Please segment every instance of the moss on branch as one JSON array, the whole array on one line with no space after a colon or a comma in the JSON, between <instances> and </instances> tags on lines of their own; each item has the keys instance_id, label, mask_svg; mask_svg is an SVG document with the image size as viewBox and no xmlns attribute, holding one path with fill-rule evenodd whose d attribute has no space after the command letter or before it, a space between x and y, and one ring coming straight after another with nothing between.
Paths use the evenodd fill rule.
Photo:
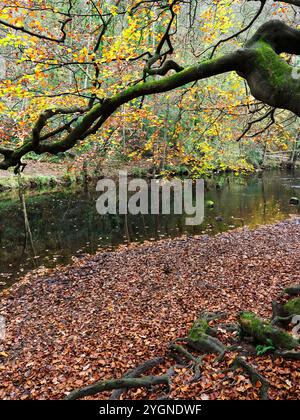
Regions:
<instances>
[{"instance_id":1,"label":"moss on branch","mask_svg":"<svg viewBox=\"0 0 300 420\"><path fill-rule=\"evenodd\" d=\"M252 337L254 341L260 344L267 345L271 345L278 349L282 349L291 350L295 348L299 345L298 341L285 331L273 325L269 322L256 316L253 312L244 312L240 314L239 321L242 335Z\"/></svg>"},{"instance_id":2,"label":"moss on branch","mask_svg":"<svg viewBox=\"0 0 300 420\"><path fill-rule=\"evenodd\" d=\"M290 315L300 315L300 297L295 298L290 300L283 306L285 311Z\"/></svg>"}]
</instances>

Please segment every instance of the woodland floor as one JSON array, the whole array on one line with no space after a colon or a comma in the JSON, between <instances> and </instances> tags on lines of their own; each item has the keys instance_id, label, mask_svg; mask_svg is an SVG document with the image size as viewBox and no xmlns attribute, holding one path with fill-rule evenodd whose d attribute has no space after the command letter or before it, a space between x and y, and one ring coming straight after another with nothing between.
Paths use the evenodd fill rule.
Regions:
<instances>
[{"instance_id":1,"label":"woodland floor","mask_svg":"<svg viewBox=\"0 0 300 420\"><path fill-rule=\"evenodd\" d=\"M213 237L201 236L145 244L102 253L76 261L73 265L45 275L31 273L21 283L2 293L0 312L7 320L7 332L0 359L0 399L62 399L69 391L101 379L118 377L148 359L157 356L166 356L164 363L153 370L156 375L164 372L173 362L167 355L167 344L178 337L184 337L199 313L204 310L221 311L226 314L225 322L235 322L239 311L250 310L263 317L271 317L271 301L278 298L285 286L300 282L300 219L295 219L252 230L237 230ZM189 368L178 369L169 393L169 398L222 399L259 399L259 385L252 386L246 372L233 372L230 368L234 355L228 353L222 362L216 362L214 354L205 356L201 377L198 382L188 384ZM248 356L248 361L270 381L270 399L300 399L300 362L266 356ZM166 390L158 387L151 391L140 389L130 391L122 398L158 398L166 395ZM225 343L229 343L233 337L220 328L218 337ZM108 398L109 393L101 393L97 398Z\"/></svg>"}]
</instances>

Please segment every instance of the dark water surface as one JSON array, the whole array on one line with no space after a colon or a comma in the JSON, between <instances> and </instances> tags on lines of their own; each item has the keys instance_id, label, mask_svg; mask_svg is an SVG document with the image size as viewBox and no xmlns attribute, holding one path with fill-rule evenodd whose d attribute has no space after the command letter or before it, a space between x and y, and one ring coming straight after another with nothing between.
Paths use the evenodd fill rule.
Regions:
<instances>
[{"instance_id":1,"label":"dark water surface","mask_svg":"<svg viewBox=\"0 0 300 420\"><path fill-rule=\"evenodd\" d=\"M112 215L100 216L96 211L95 202L99 195L94 189L88 192L69 190L26 193L26 200L28 215L34 241L35 257L29 243L24 251L24 223L22 209L18 196L15 194L0 196L0 288L7 287L17 281L20 276L33 268L42 266L50 267L71 262L73 256L80 257L88 253L92 254L101 249L113 247L123 243L174 237L186 233L191 235L205 233L214 234L245 225L252 227L287 218L292 214L300 214L300 207L289 205L290 198L295 196L300 198L300 170L292 174L274 171L246 177L224 176L207 181L207 190L204 199L216 202L213 209L205 208L205 219L203 224L196 227L185 226L186 215L146 215L129 216Z\"/></svg>"}]
</instances>

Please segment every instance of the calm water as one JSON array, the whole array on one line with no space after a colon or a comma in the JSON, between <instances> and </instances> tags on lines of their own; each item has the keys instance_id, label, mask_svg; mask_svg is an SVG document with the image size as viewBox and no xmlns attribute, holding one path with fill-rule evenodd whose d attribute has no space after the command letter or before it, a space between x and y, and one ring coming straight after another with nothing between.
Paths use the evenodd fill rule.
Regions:
<instances>
[{"instance_id":1,"label":"calm water","mask_svg":"<svg viewBox=\"0 0 300 420\"><path fill-rule=\"evenodd\" d=\"M300 196L300 171L293 174L278 172L270 172L243 178L231 176L208 180L205 199L214 201L216 206L212 209L206 207L204 223L197 227L185 227L185 215L157 216L127 216L111 215L101 216L96 213L95 202L99 194L94 191L87 192L67 190L63 191L51 191L26 195L27 210L35 247L35 257L29 243L25 248L24 222L20 202L16 195L0 197L0 288L8 287L27 271L40 266L53 267L59 264L65 264L71 261L72 256L80 257L88 253L92 254L101 249L113 247L123 243L174 237L186 233L191 235L204 233L213 234L245 225L252 226L268 223L286 218L291 214L300 214L300 206L290 206L289 201L292 196Z\"/></svg>"}]
</instances>

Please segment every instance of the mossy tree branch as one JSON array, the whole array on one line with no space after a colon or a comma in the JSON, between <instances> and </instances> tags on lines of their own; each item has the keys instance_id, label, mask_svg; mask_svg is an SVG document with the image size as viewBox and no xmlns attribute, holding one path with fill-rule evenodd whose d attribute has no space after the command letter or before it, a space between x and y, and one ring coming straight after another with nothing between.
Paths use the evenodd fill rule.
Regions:
<instances>
[{"instance_id":1,"label":"mossy tree branch","mask_svg":"<svg viewBox=\"0 0 300 420\"><path fill-rule=\"evenodd\" d=\"M47 153L56 154L67 150L73 147L80 141L97 132L109 117L122 105L140 97L167 92L193 82L234 71L246 80L254 97L272 107L286 109L300 116L300 77L294 77L293 68L278 54L285 53L300 55L300 31L292 28L280 21L275 20L265 23L244 47L229 54L182 69L173 65L169 69L174 68L178 73L162 77L161 79L138 83L94 105L91 109L75 110L71 115L82 114L80 118L74 118L71 123L66 123L49 133L43 134L43 130L54 115L61 114L69 115L69 110L58 110L44 111L39 118L33 130L30 138L22 145L14 150L5 151L0 148L0 153L4 156L4 160L0 163L0 170L18 166L22 157L32 151L38 154ZM66 130L65 136L57 139L57 135L61 135ZM165 74L165 69L157 73Z\"/></svg>"}]
</instances>

